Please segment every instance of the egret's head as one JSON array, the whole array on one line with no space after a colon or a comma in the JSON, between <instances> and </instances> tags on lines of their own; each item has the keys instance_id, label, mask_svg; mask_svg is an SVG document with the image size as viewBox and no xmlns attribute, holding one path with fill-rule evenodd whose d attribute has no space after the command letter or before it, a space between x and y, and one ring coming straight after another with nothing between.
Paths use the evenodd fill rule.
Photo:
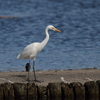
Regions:
<instances>
[{"instance_id":1,"label":"egret's head","mask_svg":"<svg viewBox=\"0 0 100 100\"><path fill-rule=\"evenodd\" d=\"M48 29L56 31L61 32L61 31L57 29L52 25L48 25L48 27L47 25Z\"/></svg>"}]
</instances>

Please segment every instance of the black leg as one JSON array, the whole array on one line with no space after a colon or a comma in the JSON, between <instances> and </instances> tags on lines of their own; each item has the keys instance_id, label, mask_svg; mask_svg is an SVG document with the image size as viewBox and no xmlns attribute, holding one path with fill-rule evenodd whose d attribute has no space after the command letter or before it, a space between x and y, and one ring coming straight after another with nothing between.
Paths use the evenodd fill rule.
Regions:
<instances>
[{"instance_id":1,"label":"black leg","mask_svg":"<svg viewBox=\"0 0 100 100\"><path fill-rule=\"evenodd\" d=\"M34 81L37 82L42 83L40 81L36 80L35 67L34 69L35 61L34 59L33 61L33 67L34 77Z\"/></svg>"},{"instance_id":2,"label":"black leg","mask_svg":"<svg viewBox=\"0 0 100 100\"><path fill-rule=\"evenodd\" d=\"M34 81L36 81L35 69L34 67L35 63L35 60L33 60L33 67L34 77Z\"/></svg>"},{"instance_id":3,"label":"black leg","mask_svg":"<svg viewBox=\"0 0 100 100\"><path fill-rule=\"evenodd\" d=\"M29 73L31 65L30 67L30 61L29 59L29 63L28 74L28 81L30 81Z\"/></svg>"}]
</instances>

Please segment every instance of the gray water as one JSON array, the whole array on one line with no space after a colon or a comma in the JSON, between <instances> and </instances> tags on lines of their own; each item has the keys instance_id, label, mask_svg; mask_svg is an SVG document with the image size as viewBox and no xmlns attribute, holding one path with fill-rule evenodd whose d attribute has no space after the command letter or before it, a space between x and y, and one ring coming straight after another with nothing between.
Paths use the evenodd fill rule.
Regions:
<instances>
[{"instance_id":1,"label":"gray water","mask_svg":"<svg viewBox=\"0 0 100 100\"><path fill-rule=\"evenodd\" d=\"M25 69L25 64L29 61L27 60L20 60L16 58L19 53L24 49L24 47L31 43L36 42L41 42L45 37L44 30L47 25L53 25L58 29L62 31L62 33L55 32L53 31L49 31L50 35L50 39L48 43L44 49L39 53L37 57L35 66L36 70L45 70L62 69L60 70L69 69L75 69L92 68L97 67L95 68L100 68L100 0L0 0L0 16L10 16L15 18L0 18L0 71L24 71ZM32 60L31 63L32 65Z\"/></svg>"}]
</instances>

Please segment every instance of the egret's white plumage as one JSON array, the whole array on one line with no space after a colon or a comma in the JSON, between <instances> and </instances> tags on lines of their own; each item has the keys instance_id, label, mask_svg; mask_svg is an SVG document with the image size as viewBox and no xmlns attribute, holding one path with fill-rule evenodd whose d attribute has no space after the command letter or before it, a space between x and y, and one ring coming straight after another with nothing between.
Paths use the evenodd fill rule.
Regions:
<instances>
[{"instance_id":1,"label":"egret's white plumage","mask_svg":"<svg viewBox=\"0 0 100 100\"><path fill-rule=\"evenodd\" d=\"M34 61L38 53L39 52L44 48L47 43L49 39L49 37L48 30L52 30L56 31L61 32L61 31L57 29L53 26L52 25L48 25L45 30L46 37L45 38L42 42L39 43L37 42L30 44L24 48L24 50L16 57L19 59L34 59ZM34 64L33 62L33 66L34 74L35 75ZM36 81L36 77L35 76L35 81Z\"/></svg>"},{"instance_id":2,"label":"egret's white plumage","mask_svg":"<svg viewBox=\"0 0 100 100\"><path fill-rule=\"evenodd\" d=\"M16 57L19 59L34 59L39 51L41 50L38 48L40 43L34 42L36 43L33 43L25 47L23 51Z\"/></svg>"}]
</instances>

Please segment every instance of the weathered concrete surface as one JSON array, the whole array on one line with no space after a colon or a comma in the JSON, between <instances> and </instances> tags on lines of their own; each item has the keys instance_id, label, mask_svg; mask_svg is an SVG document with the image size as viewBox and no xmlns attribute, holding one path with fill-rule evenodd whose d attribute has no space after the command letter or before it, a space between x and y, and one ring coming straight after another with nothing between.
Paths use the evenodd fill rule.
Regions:
<instances>
[{"instance_id":1,"label":"weathered concrete surface","mask_svg":"<svg viewBox=\"0 0 100 100\"><path fill-rule=\"evenodd\" d=\"M15 98L22 99L22 98L25 99L27 98L27 84L21 83L14 83L13 85L14 89L14 92Z\"/></svg>"},{"instance_id":2,"label":"weathered concrete surface","mask_svg":"<svg viewBox=\"0 0 100 100\"><path fill-rule=\"evenodd\" d=\"M0 100L3 100L7 98L7 100L10 98L12 99L14 98L18 99L18 100L23 98L24 100L28 100L31 98L35 100L37 99L42 100L42 99L44 100L48 98L48 100L52 99L53 100L61 100L61 98L65 100L84 100L84 98L87 100L100 100L100 70L98 69L90 69L86 70L62 70L44 71L36 71L36 75L38 80L42 82L41 83L35 82L34 84L33 77L33 72L30 72L30 81L28 84L27 78L28 78L27 74L29 73L25 72L0 72ZM63 79L60 78L63 77ZM93 81L90 81L91 80Z\"/></svg>"},{"instance_id":3,"label":"weathered concrete surface","mask_svg":"<svg viewBox=\"0 0 100 100\"><path fill-rule=\"evenodd\" d=\"M43 86L39 86L37 87L38 93L38 100L47 100L48 96L47 98L47 87Z\"/></svg>"},{"instance_id":4,"label":"weathered concrete surface","mask_svg":"<svg viewBox=\"0 0 100 100\"><path fill-rule=\"evenodd\" d=\"M59 70L43 71L36 71L37 80L41 81L41 83L36 82L37 85L47 86L49 84L47 83L58 82L63 82L63 80L61 80L61 77L63 77L65 81L67 81L69 83L75 82L79 82L83 84L86 82L91 81L89 80L95 81L100 80L100 69L84 69L80 70ZM28 83L28 72L22 71L24 72L0 72L0 83L6 83L4 82L15 83ZM33 72L30 72L30 82L34 82L33 80L34 76Z\"/></svg>"},{"instance_id":5,"label":"weathered concrete surface","mask_svg":"<svg viewBox=\"0 0 100 100\"><path fill-rule=\"evenodd\" d=\"M37 99L37 85L36 87L35 83L27 83L27 97L33 99Z\"/></svg>"},{"instance_id":6,"label":"weathered concrete surface","mask_svg":"<svg viewBox=\"0 0 100 100\"><path fill-rule=\"evenodd\" d=\"M4 97L2 96L4 96L3 91L3 87L1 83L0 86L0 100L3 100Z\"/></svg>"},{"instance_id":7,"label":"weathered concrete surface","mask_svg":"<svg viewBox=\"0 0 100 100\"><path fill-rule=\"evenodd\" d=\"M13 87L11 83L4 83L6 84L2 84L3 91L3 95L4 99L14 99L15 95L14 96L14 91Z\"/></svg>"},{"instance_id":8,"label":"weathered concrete surface","mask_svg":"<svg viewBox=\"0 0 100 100\"><path fill-rule=\"evenodd\" d=\"M77 100L85 100L85 89L84 85L83 85L79 82L75 82L71 83L71 84L74 90L73 94L74 92L74 99Z\"/></svg>"},{"instance_id":9,"label":"weathered concrete surface","mask_svg":"<svg viewBox=\"0 0 100 100\"><path fill-rule=\"evenodd\" d=\"M99 80L97 81L96 81L98 88L99 96L99 100L100 100L100 80Z\"/></svg>"},{"instance_id":10,"label":"weathered concrete surface","mask_svg":"<svg viewBox=\"0 0 100 100\"><path fill-rule=\"evenodd\" d=\"M79 82L75 82L68 84L69 83L60 82L62 83L57 82L59 83L50 83L46 86L43 86L37 85L34 83L13 83L15 84L8 83L0 84L0 100L13 100L15 99L20 100L18 99L23 100L100 100L99 97L100 99L100 80L99 80L95 82L94 81L86 82L84 85Z\"/></svg>"},{"instance_id":11,"label":"weathered concrete surface","mask_svg":"<svg viewBox=\"0 0 100 100\"><path fill-rule=\"evenodd\" d=\"M48 92L48 98L53 99L57 99L62 98L62 97L61 84L59 83L49 83L47 88Z\"/></svg>"},{"instance_id":12,"label":"weathered concrete surface","mask_svg":"<svg viewBox=\"0 0 100 100\"><path fill-rule=\"evenodd\" d=\"M85 91L86 95L85 93L86 97L86 100L99 100L99 94L100 96L99 91L99 89L97 83L93 81L89 81L91 82L87 82L84 84L85 88Z\"/></svg>"},{"instance_id":13,"label":"weathered concrete surface","mask_svg":"<svg viewBox=\"0 0 100 100\"><path fill-rule=\"evenodd\" d=\"M72 87L73 86L67 83L61 83L62 95L62 100L74 100L74 88Z\"/></svg>"}]
</instances>

